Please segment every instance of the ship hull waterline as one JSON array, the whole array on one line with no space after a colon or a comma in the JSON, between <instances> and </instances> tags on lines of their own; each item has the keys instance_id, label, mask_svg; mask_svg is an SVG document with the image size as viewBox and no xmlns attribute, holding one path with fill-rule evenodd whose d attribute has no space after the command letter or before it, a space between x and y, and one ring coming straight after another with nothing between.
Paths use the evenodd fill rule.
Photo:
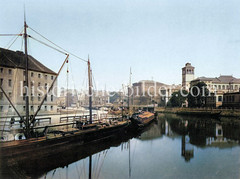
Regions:
<instances>
[{"instance_id":1,"label":"ship hull waterline","mask_svg":"<svg viewBox=\"0 0 240 179\"><path fill-rule=\"evenodd\" d=\"M128 131L132 129L130 122L125 122L120 125L116 125L100 129L93 129L81 130L72 134L67 134L61 137L51 138L42 137L30 139L0 143L0 161L9 166L14 165L15 162L23 160L30 158L38 157L52 154L62 150L61 148L74 143L78 145L84 145L90 142L101 140L101 139L114 137L115 135L124 136Z\"/></svg>"}]
</instances>

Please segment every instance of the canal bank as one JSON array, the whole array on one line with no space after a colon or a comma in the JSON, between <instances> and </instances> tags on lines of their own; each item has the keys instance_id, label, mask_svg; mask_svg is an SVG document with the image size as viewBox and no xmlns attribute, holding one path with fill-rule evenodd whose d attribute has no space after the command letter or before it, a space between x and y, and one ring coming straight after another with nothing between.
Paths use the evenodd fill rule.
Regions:
<instances>
[{"instance_id":1,"label":"canal bank","mask_svg":"<svg viewBox=\"0 0 240 179\"><path fill-rule=\"evenodd\" d=\"M240 110L238 109L220 109L202 108L164 108L158 107L153 110L158 113L170 113L182 115L188 115L201 116L218 117L232 117L240 119Z\"/></svg>"}]
</instances>

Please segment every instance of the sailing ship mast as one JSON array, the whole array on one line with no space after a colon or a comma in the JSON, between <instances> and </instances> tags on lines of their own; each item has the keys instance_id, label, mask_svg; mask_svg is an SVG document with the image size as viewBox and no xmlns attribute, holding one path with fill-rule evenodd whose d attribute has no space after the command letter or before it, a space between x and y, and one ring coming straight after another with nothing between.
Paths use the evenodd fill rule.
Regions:
<instances>
[{"instance_id":1,"label":"sailing ship mast","mask_svg":"<svg viewBox=\"0 0 240 179\"><path fill-rule=\"evenodd\" d=\"M89 87L89 114L90 116L89 123L92 124L92 76L91 78L92 74L91 73L90 60L88 56L88 73Z\"/></svg>"},{"instance_id":2,"label":"sailing ship mast","mask_svg":"<svg viewBox=\"0 0 240 179\"><path fill-rule=\"evenodd\" d=\"M131 77L132 73L131 70L131 66L130 69L130 74L129 79L128 92L128 112L130 116L130 91L131 81Z\"/></svg>"},{"instance_id":3,"label":"sailing ship mast","mask_svg":"<svg viewBox=\"0 0 240 179\"><path fill-rule=\"evenodd\" d=\"M25 85L27 90L25 94L26 94L25 96L25 100L26 104L25 102L26 116L25 121L26 133L26 137L29 138L30 134L30 132L29 127L30 129L29 120L29 96L28 91L29 87L28 72L28 58L27 41L27 28L25 12L24 13L24 38L25 54L25 62L26 60L25 69Z\"/></svg>"},{"instance_id":4,"label":"sailing ship mast","mask_svg":"<svg viewBox=\"0 0 240 179\"><path fill-rule=\"evenodd\" d=\"M92 73L91 69L89 55L88 58L88 73L89 89L89 114L90 118L89 119L89 123L92 124ZM89 158L89 179L93 178L92 177L92 155L90 155Z\"/></svg>"},{"instance_id":5,"label":"sailing ship mast","mask_svg":"<svg viewBox=\"0 0 240 179\"><path fill-rule=\"evenodd\" d=\"M32 30L51 43L55 46L58 48L56 48L48 45L38 40L27 34L27 30L28 26L26 22L26 18L25 11L24 9L24 30L23 34L3 34L3 37L4 36L12 35L23 36L24 42L24 51L25 53L23 58L25 59L25 77L24 81L25 81L24 85L25 89L26 90L24 95L25 101L25 117L20 114L2 87L3 86L0 86L1 92L2 90L4 94L18 115L20 119L24 124L24 133L26 138L30 138L31 136L31 127L32 123L34 126L35 118L40 110L47 96L52 89L58 77L64 66L68 61L69 55L70 54L79 59L88 63L88 70L89 90L89 117L90 115L89 123L92 124L92 96L93 92L92 77L92 73L90 65L90 60L88 56L88 61L81 58L63 49L44 37L40 34L31 28L30 29ZM49 89L48 89L43 97L44 97L40 103L37 110L34 114L30 116L29 109L29 66L28 45L28 39L29 37L55 50L66 55L66 57L56 76L53 81Z\"/></svg>"},{"instance_id":6,"label":"sailing ship mast","mask_svg":"<svg viewBox=\"0 0 240 179\"><path fill-rule=\"evenodd\" d=\"M60 52L66 55L66 57L56 76L53 81L50 87L46 93L45 93L44 97L41 102L36 112L30 117L29 114L29 93L28 95L29 89L28 91L29 87L28 71L29 71L28 67L29 67L28 63L29 61L28 57L27 44L28 37L32 37L30 36L28 36L27 31L28 26L26 22L25 12L24 15L24 35L23 33L24 38L25 54L25 62L26 60L25 69L25 86L27 90L25 98L26 117L24 122L25 126L25 130L24 132L26 136L26 138L30 138L31 137L30 132L30 127L33 122L34 124L35 118L40 110L49 92L52 90L55 83L57 79L65 64L66 63L68 62L69 54L58 50Z\"/></svg>"}]
</instances>

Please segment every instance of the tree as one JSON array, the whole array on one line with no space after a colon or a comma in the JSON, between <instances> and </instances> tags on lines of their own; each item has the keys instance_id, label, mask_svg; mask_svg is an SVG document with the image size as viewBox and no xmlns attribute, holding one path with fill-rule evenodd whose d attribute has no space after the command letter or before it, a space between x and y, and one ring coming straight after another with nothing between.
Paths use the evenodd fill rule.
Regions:
<instances>
[{"instance_id":1,"label":"tree","mask_svg":"<svg viewBox=\"0 0 240 179\"><path fill-rule=\"evenodd\" d=\"M114 103L115 102L122 97L121 96L118 92L110 92L110 101L109 99L110 103Z\"/></svg>"},{"instance_id":2,"label":"tree","mask_svg":"<svg viewBox=\"0 0 240 179\"><path fill-rule=\"evenodd\" d=\"M191 85L187 99L188 99L188 107L204 107L206 102L206 96L210 95L209 94L209 90L207 89L207 85L203 82L198 82L197 84L193 85Z\"/></svg>"},{"instance_id":3,"label":"tree","mask_svg":"<svg viewBox=\"0 0 240 179\"><path fill-rule=\"evenodd\" d=\"M183 90L179 90L179 91L172 93L171 97L167 105L173 107L182 107L182 104L186 101L187 97L186 97L188 93L186 92L188 91Z\"/></svg>"}]
</instances>

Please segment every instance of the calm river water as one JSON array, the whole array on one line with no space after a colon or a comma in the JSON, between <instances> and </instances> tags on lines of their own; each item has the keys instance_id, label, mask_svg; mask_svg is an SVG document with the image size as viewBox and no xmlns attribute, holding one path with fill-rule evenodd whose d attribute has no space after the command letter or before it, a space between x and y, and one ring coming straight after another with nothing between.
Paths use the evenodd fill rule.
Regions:
<instances>
[{"instance_id":1,"label":"calm river water","mask_svg":"<svg viewBox=\"0 0 240 179\"><path fill-rule=\"evenodd\" d=\"M172 115L159 115L157 120L152 123L147 129L137 136L123 141L116 141L116 143L109 143L107 140L104 144L98 145L83 149L74 149L66 154L48 158L45 163L35 163L36 166L43 165L38 171L34 170L26 171L22 169L11 169L11 173L14 173L20 176L34 178L77 179L81 178L85 179L89 178L89 161L91 161L91 175L93 179L122 179L129 178L133 179L162 178L223 178L233 178L240 179L240 124L239 120L227 119L216 120L208 118L189 117ZM91 157L89 155L90 151Z\"/></svg>"}]
</instances>

